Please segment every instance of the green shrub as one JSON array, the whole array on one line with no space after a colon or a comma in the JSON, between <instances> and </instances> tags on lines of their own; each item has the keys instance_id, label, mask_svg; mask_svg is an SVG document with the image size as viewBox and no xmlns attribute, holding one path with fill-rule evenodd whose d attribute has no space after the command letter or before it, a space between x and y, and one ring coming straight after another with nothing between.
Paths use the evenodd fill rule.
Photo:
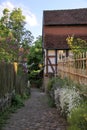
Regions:
<instances>
[{"instance_id":1,"label":"green shrub","mask_svg":"<svg viewBox=\"0 0 87 130\"><path fill-rule=\"evenodd\" d=\"M57 79L58 78L52 77L54 78L50 79L47 85L47 90L48 92L51 91L51 90Z\"/></svg>"},{"instance_id":2,"label":"green shrub","mask_svg":"<svg viewBox=\"0 0 87 130\"><path fill-rule=\"evenodd\" d=\"M7 119L9 119L9 110L7 110L3 112L0 112L0 130L1 130L4 125L5 124Z\"/></svg>"},{"instance_id":3,"label":"green shrub","mask_svg":"<svg viewBox=\"0 0 87 130\"><path fill-rule=\"evenodd\" d=\"M23 92L22 99L23 100L29 99L30 95L30 90L25 90L28 92L24 93Z\"/></svg>"},{"instance_id":4,"label":"green shrub","mask_svg":"<svg viewBox=\"0 0 87 130\"><path fill-rule=\"evenodd\" d=\"M67 129L70 130L81 130L81 129L74 125L75 126L71 126Z\"/></svg>"},{"instance_id":5,"label":"green shrub","mask_svg":"<svg viewBox=\"0 0 87 130\"><path fill-rule=\"evenodd\" d=\"M40 72L40 70L32 70L29 74L29 80L31 81L32 80L36 80L38 76L38 75Z\"/></svg>"},{"instance_id":6,"label":"green shrub","mask_svg":"<svg viewBox=\"0 0 87 130\"><path fill-rule=\"evenodd\" d=\"M37 87L40 88L42 84L42 78L43 78L41 74L43 72L40 70L34 70L30 72L28 77L32 87L34 84L36 88Z\"/></svg>"},{"instance_id":7,"label":"green shrub","mask_svg":"<svg viewBox=\"0 0 87 130\"><path fill-rule=\"evenodd\" d=\"M16 94L17 95L14 95L12 99L12 103L10 107L7 108L4 112L0 112L0 130L1 130L4 125L5 124L6 124L8 118L9 120L11 113L17 112L16 111L16 110L22 107L23 106L24 106L23 100L24 101L22 97L20 95Z\"/></svg>"},{"instance_id":8,"label":"green shrub","mask_svg":"<svg viewBox=\"0 0 87 130\"><path fill-rule=\"evenodd\" d=\"M70 130L87 130L87 102L82 104L77 108L73 109L73 110L70 114L69 118L68 116L68 121L70 125L71 126L67 129Z\"/></svg>"},{"instance_id":9,"label":"green shrub","mask_svg":"<svg viewBox=\"0 0 87 130\"><path fill-rule=\"evenodd\" d=\"M48 96L48 103L49 107L56 107L55 104L55 103L54 99L50 96Z\"/></svg>"},{"instance_id":10,"label":"green shrub","mask_svg":"<svg viewBox=\"0 0 87 130\"><path fill-rule=\"evenodd\" d=\"M23 100L21 96L17 94L14 96L13 95L12 102L12 106L15 106L19 108L22 106L24 106Z\"/></svg>"}]
</instances>

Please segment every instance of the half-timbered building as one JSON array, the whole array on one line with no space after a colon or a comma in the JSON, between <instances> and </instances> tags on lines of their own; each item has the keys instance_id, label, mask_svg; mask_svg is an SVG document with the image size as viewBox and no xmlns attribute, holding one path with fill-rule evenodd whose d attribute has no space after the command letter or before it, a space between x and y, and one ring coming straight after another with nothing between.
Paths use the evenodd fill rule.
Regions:
<instances>
[{"instance_id":1,"label":"half-timbered building","mask_svg":"<svg viewBox=\"0 0 87 130\"><path fill-rule=\"evenodd\" d=\"M42 34L43 40L44 60L44 66L45 64L44 71L44 75L47 76L48 76L49 73L52 73L56 75L58 72L58 61L65 57L68 57L70 48L69 47L66 40L67 37L70 36L75 35L73 36L78 37L82 39L87 40L87 8L82 8L84 9L78 9L60 10L47 10L43 11L43 30Z\"/></svg>"}]
</instances>

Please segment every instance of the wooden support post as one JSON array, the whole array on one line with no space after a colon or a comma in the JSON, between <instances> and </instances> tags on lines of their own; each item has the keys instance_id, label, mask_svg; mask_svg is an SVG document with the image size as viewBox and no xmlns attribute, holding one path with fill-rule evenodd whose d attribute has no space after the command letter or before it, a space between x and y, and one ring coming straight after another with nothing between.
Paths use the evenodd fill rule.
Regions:
<instances>
[{"instance_id":1,"label":"wooden support post","mask_svg":"<svg viewBox=\"0 0 87 130\"><path fill-rule=\"evenodd\" d=\"M87 51L86 53L86 76L87 74Z\"/></svg>"},{"instance_id":2,"label":"wooden support post","mask_svg":"<svg viewBox=\"0 0 87 130\"><path fill-rule=\"evenodd\" d=\"M55 50L55 73L57 76L57 50Z\"/></svg>"},{"instance_id":3,"label":"wooden support post","mask_svg":"<svg viewBox=\"0 0 87 130\"><path fill-rule=\"evenodd\" d=\"M48 58L47 60L48 56L48 50L46 50L46 73L48 76Z\"/></svg>"}]
</instances>

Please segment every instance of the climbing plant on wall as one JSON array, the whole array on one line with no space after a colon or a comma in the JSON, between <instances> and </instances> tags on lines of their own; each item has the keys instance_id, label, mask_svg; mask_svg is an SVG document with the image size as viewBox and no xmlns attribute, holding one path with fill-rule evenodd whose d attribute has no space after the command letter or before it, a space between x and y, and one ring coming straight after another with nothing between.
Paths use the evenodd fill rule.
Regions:
<instances>
[{"instance_id":1,"label":"climbing plant on wall","mask_svg":"<svg viewBox=\"0 0 87 130\"><path fill-rule=\"evenodd\" d=\"M68 36L67 40L66 38L67 43L71 49L75 57L77 54L80 54L84 52L87 52L87 41L83 40L84 39L77 38L74 36Z\"/></svg>"}]
</instances>

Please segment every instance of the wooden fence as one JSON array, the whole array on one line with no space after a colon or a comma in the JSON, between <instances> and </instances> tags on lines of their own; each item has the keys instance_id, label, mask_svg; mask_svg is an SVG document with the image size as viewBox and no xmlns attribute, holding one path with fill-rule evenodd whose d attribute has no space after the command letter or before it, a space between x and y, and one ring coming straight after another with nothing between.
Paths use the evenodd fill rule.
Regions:
<instances>
[{"instance_id":1,"label":"wooden fence","mask_svg":"<svg viewBox=\"0 0 87 130\"><path fill-rule=\"evenodd\" d=\"M0 63L0 97L2 97L6 95L4 94L10 93L14 90L15 82L16 75L14 65L9 63L10 64L6 63Z\"/></svg>"},{"instance_id":2,"label":"wooden fence","mask_svg":"<svg viewBox=\"0 0 87 130\"><path fill-rule=\"evenodd\" d=\"M71 57L66 58L61 61L58 62L58 70L57 71L59 76L60 74L62 78L67 77L73 81L77 83L78 83L82 84L87 85L87 53L85 53L78 55L75 59L73 58L69 58Z\"/></svg>"},{"instance_id":3,"label":"wooden fence","mask_svg":"<svg viewBox=\"0 0 87 130\"><path fill-rule=\"evenodd\" d=\"M28 74L24 73L22 66L22 65L15 63L0 63L0 111L2 111L11 104L11 100L13 95L16 93L22 95L23 95L26 91L28 94L29 88L27 88L27 84L28 78L27 80L27 75Z\"/></svg>"}]
</instances>

